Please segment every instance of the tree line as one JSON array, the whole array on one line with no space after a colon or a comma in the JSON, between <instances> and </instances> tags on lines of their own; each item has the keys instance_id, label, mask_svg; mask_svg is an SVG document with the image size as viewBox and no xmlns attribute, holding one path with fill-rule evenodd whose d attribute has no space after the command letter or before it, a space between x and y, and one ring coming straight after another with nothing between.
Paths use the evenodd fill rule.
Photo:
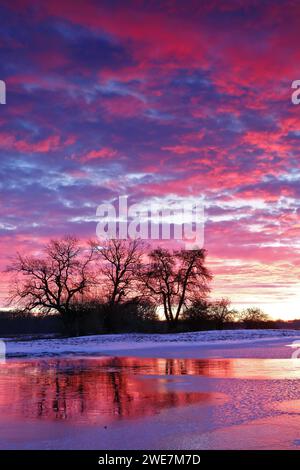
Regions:
<instances>
[{"instance_id":1,"label":"tree line","mask_svg":"<svg viewBox=\"0 0 300 470\"><path fill-rule=\"evenodd\" d=\"M39 256L28 256L18 253L7 270L12 276L9 303L16 308L19 315L49 316L55 314L60 316L67 330L80 333L80 321L84 322L90 314L101 317L105 331L118 330L118 322L130 321L133 328L135 322L159 322L159 312L170 330L177 330L179 322L184 322L192 329L212 325L216 328L221 328L226 324L237 320L246 324L254 326L268 321L268 317L259 309L247 309L240 313L232 309L228 299L213 301L209 299L212 274L206 265L206 253L205 249L187 250L172 250L160 247L152 249L140 239L132 240L113 239L100 242L92 241L84 247L74 236L66 236L61 239L52 240L45 246Z\"/></svg>"}]
</instances>

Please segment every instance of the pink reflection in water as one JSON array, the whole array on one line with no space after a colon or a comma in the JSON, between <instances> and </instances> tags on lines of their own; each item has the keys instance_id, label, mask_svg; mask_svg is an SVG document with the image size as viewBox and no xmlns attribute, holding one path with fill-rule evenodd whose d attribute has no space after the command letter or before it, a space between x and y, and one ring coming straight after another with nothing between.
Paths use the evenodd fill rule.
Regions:
<instances>
[{"instance_id":1,"label":"pink reflection in water","mask_svg":"<svg viewBox=\"0 0 300 470\"><path fill-rule=\"evenodd\" d=\"M217 393L190 392L169 390L166 381L156 378L149 380L141 380L144 375L162 376L169 375L183 375L191 372L191 366L195 374L200 373L202 366L196 363L192 366L189 361L169 359L102 358L92 359L55 359L22 361L9 361L0 368L0 421L16 418L58 420L75 420L81 422L107 423L124 418L134 418L159 413L162 409L198 403L208 404L225 402L223 396Z\"/></svg>"},{"instance_id":2,"label":"pink reflection in water","mask_svg":"<svg viewBox=\"0 0 300 470\"><path fill-rule=\"evenodd\" d=\"M285 359L173 359L118 358L104 357L85 359L58 359L9 361L0 367L0 420L4 421L16 418L56 420L75 420L76 422L107 423L124 418L134 418L158 413L163 409L193 404L224 404L225 397L221 394L208 392L191 392L172 387L173 376L201 376L214 378L249 379L293 379L300 378L300 361Z\"/></svg>"}]
</instances>

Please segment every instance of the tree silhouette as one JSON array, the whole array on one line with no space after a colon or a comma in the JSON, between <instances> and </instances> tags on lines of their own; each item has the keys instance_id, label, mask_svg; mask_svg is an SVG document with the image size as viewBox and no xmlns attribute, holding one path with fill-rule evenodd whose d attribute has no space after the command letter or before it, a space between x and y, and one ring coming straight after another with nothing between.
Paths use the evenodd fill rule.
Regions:
<instances>
[{"instance_id":1,"label":"tree silhouette","mask_svg":"<svg viewBox=\"0 0 300 470\"><path fill-rule=\"evenodd\" d=\"M101 283L105 301L111 307L118 305L133 295L137 296L137 288L138 276L141 266L144 245L142 241L138 239L133 240L111 239L102 243L100 247L98 242L92 242L92 246L100 262L100 271Z\"/></svg>"},{"instance_id":2,"label":"tree silhouette","mask_svg":"<svg viewBox=\"0 0 300 470\"><path fill-rule=\"evenodd\" d=\"M212 278L211 274L205 266L205 259L206 253L204 249L192 250L182 250L172 252L163 248L159 248L152 251L149 256L149 264L144 268L143 277L146 292L157 304L163 306L164 315L171 328L175 327L184 308L197 299L204 299L207 295L209 291L208 283Z\"/></svg>"},{"instance_id":3,"label":"tree silhouette","mask_svg":"<svg viewBox=\"0 0 300 470\"><path fill-rule=\"evenodd\" d=\"M230 309L230 300L226 298L222 298L222 299L211 302L208 310L210 318L214 321L218 329L222 329L225 323L227 323L234 320L236 314L235 310Z\"/></svg>"},{"instance_id":4,"label":"tree silhouette","mask_svg":"<svg viewBox=\"0 0 300 470\"><path fill-rule=\"evenodd\" d=\"M16 277L11 288L10 302L18 305L27 311L37 311L41 313L48 313L54 311L59 312L67 324L72 318L72 304L78 295L82 296L88 292L94 281L90 267L93 256L92 250L89 249L87 253L84 252L76 238L71 236L67 236L59 240L51 240L49 244L45 247L42 257L26 256L18 254L13 263L8 267L8 271L12 273Z\"/></svg>"},{"instance_id":5,"label":"tree silhouette","mask_svg":"<svg viewBox=\"0 0 300 470\"><path fill-rule=\"evenodd\" d=\"M270 320L269 316L259 308L253 307L252 308L248 308L242 311L239 316L239 320L247 327L249 328L253 328L261 326L261 324L266 323Z\"/></svg>"}]
</instances>

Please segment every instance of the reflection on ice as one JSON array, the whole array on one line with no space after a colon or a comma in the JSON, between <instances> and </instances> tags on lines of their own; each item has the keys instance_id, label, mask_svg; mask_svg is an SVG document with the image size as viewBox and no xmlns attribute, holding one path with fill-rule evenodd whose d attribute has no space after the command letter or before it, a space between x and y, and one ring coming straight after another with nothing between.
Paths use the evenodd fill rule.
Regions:
<instances>
[{"instance_id":1,"label":"reflection on ice","mask_svg":"<svg viewBox=\"0 0 300 470\"><path fill-rule=\"evenodd\" d=\"M224 401L222 395L217 393L187 392L179 390L170 390L166 381L159 379L154 376L164 376L192 374L201 374L203 364L184 360L162 359L107 358L92 359L56 359L21 361L10 361L0 369L0 418L17 418L57 420L76 420L76 422L105 423L124 418L132 418L154 414L165 408L175 407L197 403L210 404ZM144 375L153 375L152 380L141 380Z\"/></svg>"},{"instance_id":2,"label":"reflection on ice","mask_svg":"<svg viewBox=\"0 0 300 470\"><path fill-rule=\"evenodd\" d=\"M194 404L219 404L224 401L224 394L203 391L198 383L190 392L184 385L174 386L175 376L206 377L217 379L252 379L256 380L293 379L300 379L300 361L288 359L153 359L120 357L103 357L101 358L26 360L9 361L0 368L0 420L16 418L58 420L75 420L76 422L105 423L126 418L136 418L158 413L163 409Z\"/></svg>"}]
</instances>

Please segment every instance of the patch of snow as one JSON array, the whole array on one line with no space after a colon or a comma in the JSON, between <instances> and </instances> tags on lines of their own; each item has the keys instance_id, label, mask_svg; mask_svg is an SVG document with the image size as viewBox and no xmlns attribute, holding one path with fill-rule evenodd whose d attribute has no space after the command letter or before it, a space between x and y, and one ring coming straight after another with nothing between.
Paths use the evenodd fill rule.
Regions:
<instances>
[{"instance_id":1,"label":"patch of snow","mask_svg":"<svg viewBox=\"0 0 300 470\"><path fill-rule=\"evenodd\" d=\"M127 351L129 356L134 351L135 356L140 351L144 350L153 351L162 350L173 346L173 350L178 347L190 346L198 349L205 346L224 345L234 345L242 343L250 343L274 340L286 339L290 338L291 340L300 338L300 330L226 330L218 331L215 330L211 331L204 331L173 334L138 334L134 333L124 334L99 335L54 339L40 339L24 341L24 339L11 338L6 343L6 349L7 357L34 357L72 355L99 355L116 354L121 351Z\"/></svg>"}]
</instances>

